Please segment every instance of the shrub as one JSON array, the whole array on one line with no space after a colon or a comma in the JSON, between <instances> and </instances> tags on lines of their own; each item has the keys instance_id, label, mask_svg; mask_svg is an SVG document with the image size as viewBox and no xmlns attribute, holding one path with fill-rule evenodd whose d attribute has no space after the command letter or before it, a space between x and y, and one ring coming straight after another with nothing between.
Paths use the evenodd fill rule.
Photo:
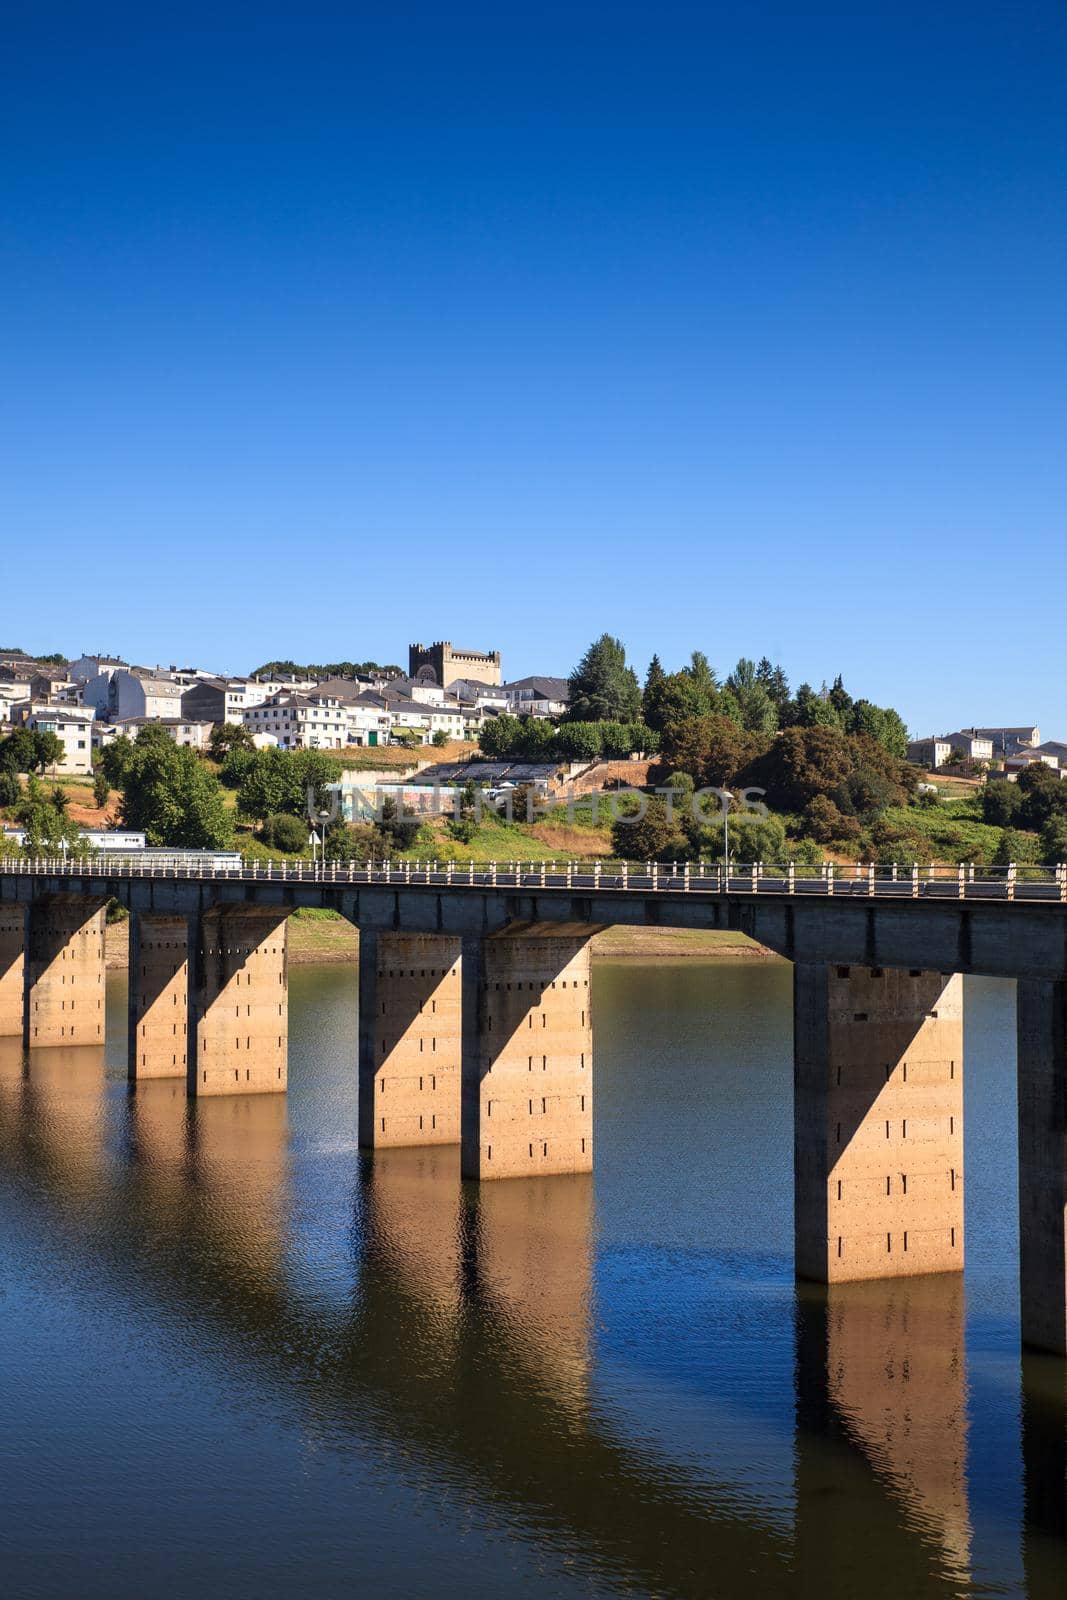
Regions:
<instances>
[{"instance_id":1,"label":"shrub","mask_svg":"<svg viewBox=\"0 0 1067 1600\"><path fill-rule=\"evenodd\" d=\"M265 844L290 854L296 854L303 850L308 840L308 824L298 817L288 813L278 813L267 818L261 832L261 838Z\"/></svg>"}]
</instances>

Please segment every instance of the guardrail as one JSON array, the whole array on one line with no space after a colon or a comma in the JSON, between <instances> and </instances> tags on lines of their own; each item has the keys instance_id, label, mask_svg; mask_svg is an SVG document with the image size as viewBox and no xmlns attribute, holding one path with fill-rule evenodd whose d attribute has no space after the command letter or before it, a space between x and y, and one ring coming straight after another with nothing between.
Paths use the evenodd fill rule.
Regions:
<instances>
[{"instance_id":1,"label":"guardrail","mask_svg":"<svg viewBox=\"0 0 1067 1600\"><path fill-rule=\"evenodd\" d=\"M230 867L140 861L98 853L88 857L44 858L0 857L0 871L18 875L129 878L205 882L222 881L374 885L435 885L458 888L523 889L563 888L652 893L820 895L843 897L984 900L1049 900L1067 903L1067 863L1051 866L969 864L952 867L900 864L810 865L794 863L704 863L601 861L418 862L385 860L358 866L334 861L288 863L253 861Z\"/></svg>"}]
</instances>

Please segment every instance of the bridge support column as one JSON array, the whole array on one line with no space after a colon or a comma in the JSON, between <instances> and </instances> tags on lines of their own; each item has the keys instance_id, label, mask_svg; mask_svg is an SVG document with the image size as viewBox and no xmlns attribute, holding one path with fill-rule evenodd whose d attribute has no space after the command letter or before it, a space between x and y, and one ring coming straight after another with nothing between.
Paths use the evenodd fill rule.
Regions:
<instances>
[{"instance_id":1,"label":"bridge support column","mask_svg":"<svg viewBox=\"0 0 1067 1600\"><path fill-rule=\"evenodd\" d=\"M937 972L798 964L795 968L794 1044L795 1054L795 1263L798 1277L833 1282L962 1270L963 1260L962 978Z\"/></svg>"},{"instance_id":2,"label":"bridge support column","mask_svg":"<svg viewBox=\"0 0 1067 1600\"><path fill-rule=\"evenodd\" d=\"M184 916L157 916L135 911L130 915L128 1012L129 1021L128 1076L131 1081L166 1077L187 1078L187 1058L190 933L190 919ZM196 919L191 919L194 938L197 930Z\"/></svg>"},{"instance_id":3,"label":"bridge support column","mask_svg":"<svg viewBox=\"0 0 1067 1600\"><path fill-rule=\"evenodd\" d=\"M209 912L198 919L194 981L190 987L190 1018L187 1045L187 1081L190 1094L201 1096L285 1091L287 1087L287 911L243 905Z\"/></svg>"},{"instance_id":4,"label":"bridge support column","mask_svg":"<svg viewBox=\"0 0 1067 1600\"><path fill-rule=\"evenodd\" d=\"M25 1043L30 1047L85 1045L103 1046L105 1035L104 990L105 964L105 902L58 894L33 901L29 911L29 927Z\"/></svg>"},{"instance_id":5,"label":"bridge support column","mask_svg":"<svg viewBox=\"0 0 1067 1600\"><path fill-rule=\"evenodd\" d=\"M428 934L397 934L360 931L359 1064L359 1143L367 1148L459 1143L460 1135L461 940Z\"/></svg>"},{"instance_id":6,"label":"bridge support column","mask_svg":"<svg viewBox=\"0 0 1067 1600\"><path fill-rule=\"evenodd\" d=\"M0 1037L23 1039L25 1025L26 979L27 912L24 905L7 903L0 906Z\"/></svg>"},{"instance_id":7,"label":"bridge support column","mask_svg":"<svg viewBox=\"0 0 1067 1600\"><path fill-rule=\"evenodd\" d=\"M1019 981L1017 985L1017 1043L1019 1150L1020 1268L1022 1339L1027 1346L1067 1354L1067 1084L1067 982Z\"/></svg>"},{"instance_id":8,"label":"bridge support column","mask_svg":"<svg viewBox=\"0 0 1067 1600\"><path fill-rule=\"evenodd\" d=\"M502 935L484 939L472 937L463 940L462 1176L483 1179L587 1171L592 1169L592 1047L589 937Z\"/></svg>"}]
</instances>

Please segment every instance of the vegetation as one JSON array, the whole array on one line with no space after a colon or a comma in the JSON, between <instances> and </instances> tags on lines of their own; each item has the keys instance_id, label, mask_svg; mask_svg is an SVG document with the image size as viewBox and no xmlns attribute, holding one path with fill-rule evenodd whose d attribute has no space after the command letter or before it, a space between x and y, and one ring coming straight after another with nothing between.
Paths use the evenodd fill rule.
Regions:
<instances>
[{"instance_id":1,"label":"vegetation","mask_svg":"<svg viewBox=\"0 0 1067 1600\"><path fill-rule=\"evenodd\" d=\"M101 767L111 786L122 792L120 819L124 827L144 831L148 845L200 848L226 848L232 846L232 826L220 783L193 749L176 745L165 731L147 724L133 741L121 736L102 752Z\"/></svg>"},{"instance_id":2,"label":"vegetation","mask_svg":"<svg viewBox=\"0 0 1067 1600\"><path fill-rule=\"evenodd\" d=\"M274 660L257 667L251 675L255 677L284 677L288 675L321 679L336 677L352 677L380 673L387 676L400 676L403 669L393 664L382 666L372 660L359 663L347 661L322 664L311 664L299 665L290 660Z\"/></svg>"},{"instance_id":3,"label":"vegetation","mask_svg":"<svg viewBox=\"0 0 1067 1600\"><path fill-rule=\"evenodd\" d=\"M10 774L44 772L49 766L53 768L65 762L65 748L61 740L52 732L36 732L24 727L18 727L6 739L0 739L0 771Z\"/></svg>"}]
</instances>

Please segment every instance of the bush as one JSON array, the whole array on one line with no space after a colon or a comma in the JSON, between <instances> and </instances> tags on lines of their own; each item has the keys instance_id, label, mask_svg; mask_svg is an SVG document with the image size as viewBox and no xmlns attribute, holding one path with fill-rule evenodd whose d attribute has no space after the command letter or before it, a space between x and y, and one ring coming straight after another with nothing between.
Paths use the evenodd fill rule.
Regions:
<instances>
[{"instance_id":1,"label":"bush","mask_svg":"<svg viewBox=\"0 0 1067 1600\"><path fill-rule=\"evenodd\" d=\"M992 779L987 781L982 793L982 813L983 821L991 825L1003 828L1011 826L1021 807L1023 797L1017 785L1003 779Z\"/></svg>"},{"instance_id":2,"label":"bush","mask_svg":"<svg viewBox=\"0 0 1067 1600\"><path fill-rule=\"evenodd\" d=\"M261 831L261 839L267 845L290 854L301 853L308 842L308 826L305 821L289 813L278 813L267 818Z\"/></svg>"},{"instance_id":3,"label":"bush","mask_svg":"<svg viewBox=\"0 0 1067 1600\"><path fill-rule=\"evenodd\" d=\"M18 777L14 772L0 771L0 806L13 806L19 803L22 793L22 787Z\"/></svg>"}]
</instances>

